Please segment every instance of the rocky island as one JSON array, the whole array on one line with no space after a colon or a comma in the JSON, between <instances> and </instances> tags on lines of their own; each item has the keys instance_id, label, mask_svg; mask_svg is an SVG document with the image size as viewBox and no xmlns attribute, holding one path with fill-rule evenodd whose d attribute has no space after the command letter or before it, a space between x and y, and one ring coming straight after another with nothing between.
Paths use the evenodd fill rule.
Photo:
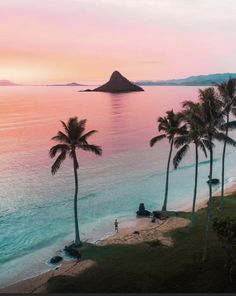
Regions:
<instances>
[{"instance_id":1,"label":"rocky island","mask_svg":"<svg viewBox=\"0 0 236 296\"><path fill-rule=\"evenodd\" d=\"M70 82L72 83L62 84L50 84L46 86L83 86L85 85L74 82Z\"/></svg>"},{"instance_id":2,"label":"rocky island","mask_svg":"<svg viewBox=\"0 0 236 296\"><path fill-rule=\"evenodd\" d=\"M109 81L103 85L96 88L92 90L91 89L83 90L86 91L92 91L116 93L129 92L145 91L141 88L142 87L136 85L131 82L126 78L119 72L118 71L114 71L111 76Z\"/></svg>"}]
</instances>

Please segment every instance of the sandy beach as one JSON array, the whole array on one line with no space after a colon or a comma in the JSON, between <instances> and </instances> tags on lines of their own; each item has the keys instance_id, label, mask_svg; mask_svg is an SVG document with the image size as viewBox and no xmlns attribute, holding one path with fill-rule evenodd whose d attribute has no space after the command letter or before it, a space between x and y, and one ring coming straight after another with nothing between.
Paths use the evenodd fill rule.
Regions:
<instances>
[{"instance_id":1,"label":"sandy beach","mask_svg":"<svg viewBox=\"0 0 236 296\"><path fill-rule=\"evenodd\" d=\"M147 241L159 240L163 245L168 246L172 246L173 242L170 236L166 235L166 233L172 230L183 227L187 226L190 222L189 220L179 217L171 217L171 218L154 223L151 222L150 218L142 218L138 219L136 225L132 227L126 228L121 228L118 233L111 236L106 239L99 242L99 245L105 246L103 245L120 244L135 244Z\"/></svg>"},{"instance_id":2,"label":"sandy beach","mask_svg":"<svg viewBox=\"0 0 236 296\"><path fill-rule=\"evenodd\" d=\"M116 244L134 244L151 241L159 240L162 245L169 247L173 246L173 241L168 232L175 229L185 227L190 224L190 220L179 217L169 217L171 218L154 223L151 222L150 218L140 218L135 221L134 225L126 227L120 224L119 232L105 239L96 242L97 246L102 246ZM0 289L0 293L40 293L47 292L46 287L47 281L52 277L59 275L70 275L72 276L77 275L85 270L94 266L96 262L89 260L83 260L79 262L75 261L65 262L59 268L42 274L36 277L22 281L7 287ZM225 195L229 195L236 191L236 183L234 183L225 190ZM196 211L207 206L207 197L205 200L197 204ZM184 211L190 211L192 208L188 208ZM218 191L213 195L219 195Z\"/></svg>"}]
</instances>

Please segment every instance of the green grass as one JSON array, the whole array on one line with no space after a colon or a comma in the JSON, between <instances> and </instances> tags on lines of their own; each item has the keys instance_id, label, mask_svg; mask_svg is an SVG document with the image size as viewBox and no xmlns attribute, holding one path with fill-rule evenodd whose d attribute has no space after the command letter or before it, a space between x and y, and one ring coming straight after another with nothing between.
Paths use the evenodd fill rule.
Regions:
<instances>
[{"instance_id":1,"label":"green grass","mask_svg":"<svg viewBox=\"0 0 236 296\"><path fill-rule=\"evenodd\" d=\"M203 243L206 218L206 209L201 209L196 216L196 225L194 229L191 226L173 231L170 234L174 240L174 247L164 247L158 241L154 242L144 243L137 245L119 245L98 247L94 245L89 245L83 248L82 253L83 259L91 259L97 261L97 266L86 271L80 275L75 277L65 276L59 276L52 278L48 281L48 291L56 293L61 292L89 292L93 293L104 292L180 292L236 292L236 282L230 282L229 278L224 268L226 257L225 253L215 233L210 228L209 239L208 257L206 262L202 262ZM230 198L226 197L224 213L220 216L236 216L236 195L232 195ZM220 215L216 208L219 203L219 198L215 197L213 202L214 206L213 213L213 218ZM178 212L178 216L187 218L191 217L189 213L182 212ZM171 211L171 216L177 214Z\"/></svg>"}]
</instances>

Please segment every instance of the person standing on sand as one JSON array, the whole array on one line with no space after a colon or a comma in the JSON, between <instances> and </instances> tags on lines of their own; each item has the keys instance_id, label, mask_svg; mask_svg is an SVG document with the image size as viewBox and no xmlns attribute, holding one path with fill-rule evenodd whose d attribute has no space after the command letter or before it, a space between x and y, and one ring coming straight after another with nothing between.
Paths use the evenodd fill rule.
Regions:
<instances>
[{"instance_id":1,"label":"person standing on sand","mask_svg":"<svg viewBox=\"0 0 236 296\"><path fill-rule=\"evenodd\" d=\"M115 232L118 233L118 224L119 224L116 218L114 224L115 228Z\"/></svg>"}]
</instances>

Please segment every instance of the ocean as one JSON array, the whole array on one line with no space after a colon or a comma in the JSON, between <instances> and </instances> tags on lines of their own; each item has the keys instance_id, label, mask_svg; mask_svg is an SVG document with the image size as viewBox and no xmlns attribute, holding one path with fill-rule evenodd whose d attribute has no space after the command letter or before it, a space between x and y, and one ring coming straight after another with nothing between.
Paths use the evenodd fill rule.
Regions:
<instances>
[{"instance_id":1,"label":"ocean","mask_svg":"<svg viewBox=\"0 0 236 296\"><path fill-rule=\"evenodd\" d=\"M83 240L94 242L114 232L113 223L116 217L123 226L135 220L135 213L140 203L144 202L147 209L152 211L161 208L164 196L166 163L170 145L165 139L151 149L148 141L158 133L157 118L164 115L167 110L179 111L183 100L198 100L198 87L150 86L146 87L144 92L116 94L85 92L78 92L81 87L15 86L0 88L0 247L0 287L37 275L50 269L47 262L55 253L73 240L74 234L73 200L74 188L74 179L71 158L65 161L56 175L52 177L50 170L53 160L49 158L49 150L56 142L49 140L62 128L60 120L67 121L69 117L78 116L79 119L87 119L87 130L94 129L100 131L91 138L90 142L102 146L103 150L102 158L83 151L78 151L79 167L79 200L78 204L80 232ZM168 205L169 210L183 209L191 206L194 180L194 154L192 149L176 171L171 166ZM207 181L209 162L201 152L199 170L198 202L204 199L208 191ZM236 148L227 147L226 168L226 186L235 181L236 171ZM217 143L215 151L213 178L221 178L221 161L222 145ZM236 133L231 131L231 136L236 137ZM217 185L214 190L220 190Z\"/></svg>"}]
</instances>

